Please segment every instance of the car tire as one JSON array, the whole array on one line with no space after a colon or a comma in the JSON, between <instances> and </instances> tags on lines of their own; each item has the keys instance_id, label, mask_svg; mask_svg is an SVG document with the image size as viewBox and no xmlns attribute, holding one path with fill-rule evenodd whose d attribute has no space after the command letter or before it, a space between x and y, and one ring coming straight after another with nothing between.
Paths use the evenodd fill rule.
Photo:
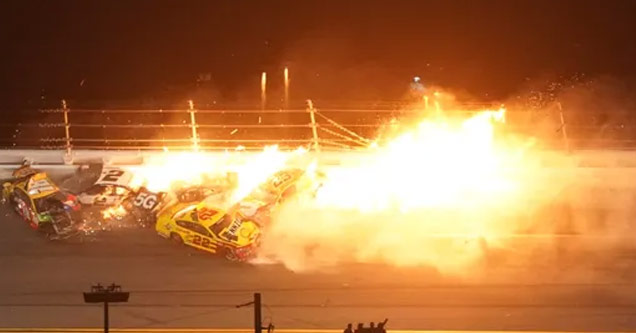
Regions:
<instances>
[{"instance_id":1,"label":"car tire","mask_svg":"<svg viewBox=\"0 0 636 333\"><path fill-rule=\"evenodd\" d=\"M49 240L53 240L57 239L57 234L54 228L50 223L46 223L39 227L39 231L43 234L45 238Z\"/></svg>"},{"instance_id":2,"label":"car tire","mask_svg":"<svg viewBox=\"0 0 636 333\"><path fill-rule=\"evenodd\" d=\"M178 245L182 245L184 244L183 239L179 234L173 232L173 233L170 234L170 238L173 242L174 243Z\"/></svg>"},{"instance_id":3,"label":"car tire","mask_svg":"<svg viewBox=\"0 0 636 333\"><path fill-rule=\"evenodd\" d=\"M5 193L3 190L2 197L0 200L3 205L7 204L11 204L13 201L13 194L12 192L8 193Z\"/></svg>"},{"instance_id":4,"label":"car tire","mask_svg":"<svg viewBox=\"0 0 636 333\"><path fill-rule=\"evenodd\" d=\"M231 262L241 262L232 249L228 248L225 248L223 253L226 260L230 261Z\"/></svg>"},{"instance_id":5,"label":"car tire","mask_svg":"<svg viewBox=\"0 0 636 333\"><path fill-rule=\"evenodd\" d=\"M14 211L16 212L21 216L22 216L21 212L15 202L15 195L16 197L15 190L9 194L8 202L12 205Z\"/></svg>"}]
</instances>

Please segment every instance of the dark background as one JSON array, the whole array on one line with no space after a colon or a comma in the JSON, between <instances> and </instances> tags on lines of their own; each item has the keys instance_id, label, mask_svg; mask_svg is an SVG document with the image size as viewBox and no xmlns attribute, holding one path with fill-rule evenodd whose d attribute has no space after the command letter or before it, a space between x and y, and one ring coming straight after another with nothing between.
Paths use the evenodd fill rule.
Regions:
<instances>
[{"instance_id":1,"label":"dark background","mask_svg":"<svg viewBox=\"0 0 636 333\"><path fill-rule=\"evenodd\" d=\"M394 100L402 98L413 75L420 75L426 84L442 85L482 100L506 99L533 85L576 78L611 78L629 90L636 80L634 62L636 58L636 1L274 1L1 1L0 6L0 100L2 105L34 105L58 102L60 98L76 101L130 101L134 104L153 103L179 103L191 97L201 103L258 103L260 72L269 72L269 101L281 100L282 68L289 65L292 79L292 96L295 101L310 98L334 101L371 100ZM200 73L210 73L210 81L196 82Z\"/></svg>"}]
</instances>

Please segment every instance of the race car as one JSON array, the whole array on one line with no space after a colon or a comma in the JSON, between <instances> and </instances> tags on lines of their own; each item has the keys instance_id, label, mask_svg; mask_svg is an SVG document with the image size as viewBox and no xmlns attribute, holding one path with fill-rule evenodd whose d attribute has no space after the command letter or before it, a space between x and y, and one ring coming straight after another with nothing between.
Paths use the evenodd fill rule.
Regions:
<instances>
[{"instance_id":1,"label":"race car","mask_svg":"<svg viewBox=\"0 0 636 333\"><path fill-rule=\"evenodd\" d=\"M237 184L236 174L232 173L228 173L225 175L218 175L213 177L204 175L201 184L174 183L172 187L171 196L172 197L167 199L180 202L199 202L211 197L220 202L227 200L231 197L232 191L236 188Z\"/></svg>"},{"instance_id":2,"label":"race car","mask_svg":"<svg viewBox=\"0 0 636 333\"><path fill-rule=\"evenodd\" d=\"M269 224L271 212L278 206L296 195L303 193L315 194L321 185L323 175L317 172L308 172L304 170L296 168L292 168L279 171L275 173L237 204L237 208L242 214L251 218L261 226L265 226Z\"/></svg>"},{"instance_id":3,"label":"race car","mask_svg":"<svg viewBox=\"0 0 636 333\"><path fill-rule=\"evenodd\" d=\"M180 202L165 208L160 212L155 227L158 234L179 244L184 244L210 253L224 255L229 261L246 261L254 256L259 243L260 235L260 229L258 225L235 210L227 212L212 206L206 200L198 203L192 203Z\"/></svg>"},{"instance_id":4,"label":"race car","mask_svg":"<svg viewBox=\"0 0 636 333\"><path fill-rule=\"evenodd\" d=\"M186 203L191 202L198 202L204 200L209 197L216 196L220 199L226 197L230 191L224 187L218 186L198 185L194 185L196 186L191 186L177 190L175 194L178 201Z\"/></svg>"},{"instance_id":5,"label":"race car","mask_svg":"<svg viewBox=\"0 0 636 333\"><path fill-rule=\"evenodd\" d=\"M256 189L245 198L252 199L268 203L281 203L299 193L304 192L315 193L321 184L322 178L322 174L314 171L307 171L296 168L280 170L271 176Z\"/></svg>"},{"instance_id":6,"label":"race car","mask_svg":"<svg viewBox=\"0 0 636 333\"><path fill-rule=\"evenodd\" d=\"M117 168L108 167L103 169L100 176L93 185L78 195L79 202L84 206L91 205L106 207L119 205L131 192L130 183L133 177L133 174L127 171Z\"/></svg>"},{"instance_id":7,"label":"race car","mask_svg":"<svg viewBox=\"0 0 636 333\"><path fill-rule=\"evenodd\" d=\"M155 225L157 214L166 203L166 192L152 192L142 186L138 190L131 190L128 195L124 198L120 204L107 207L93 206L83 210L82 214L84 222L84 226L82 230L87 234L93 234L100 231L105 231L124 228L149 227Z\"/></svg>"},{"instance_id":8,"label":"race car","mask_svg":"<svg viewBox=\"0 0 636 333\"><path fill-rule=\"evenodd\" d=\"M46 173L36 171L27 166L24 166L14 172L15 181L3 183L3 199L14 207L17 213L33 228L43 233L47 238L58 239L70 236L77 232L79 223L79 212L80 206L75 196L64 192L56 186Z\"/></svg>"},{"instance_id":9,"label":"race car","mask_svg":"<svg viewBox=\"0 0 636 333\"><path fill-rule=\"evenodd\" d=\"M143 227L148 227L154 225L156 222L158 212L166 205L165 198L168 194L165 192L153 192L144 187L142 187L135 191L131 192L130 195L125 198L120 206L121 209L114 209L112 215L118 219L128 221Z\"/></svg>"},{"instance_id":10,"label":"race car","mask_svg":"<svg viewBox=\"0 0 636 333\"><path fill-rule=\"evenodd\" d=\"M92 234L99 231L106 231L116 227L125 227L120 223L112 224L113 220L120 220L125 212L121 207L122 202L133 192L129 185L133 177L132 173L115 167L101 167L101 172L97 178L90 187L80 192L78 199L82 206L82 216L83 222L82 231L86 234Z\"/></svg>"}]
</instances>

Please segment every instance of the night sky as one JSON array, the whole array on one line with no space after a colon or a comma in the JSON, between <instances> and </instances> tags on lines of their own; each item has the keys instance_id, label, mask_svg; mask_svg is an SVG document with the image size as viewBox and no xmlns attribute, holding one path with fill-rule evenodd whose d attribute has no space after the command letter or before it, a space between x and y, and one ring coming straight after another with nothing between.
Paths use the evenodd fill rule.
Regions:
<instances>
[{"instance_id":1,"label":"night sky","mask_svg":"<svg viewBox=\"0 0 636 333\"><path fill-rule=\"evenodd\" d=\"M0 40L2 47L0 67L0 104L34 104L43 93L49 101L64 98L81 101L114 100L180 99L196 95L198 73L209 73L212 80L204 84L206 96L222 102L236 102L258 99L260 72L267 71L270 76L270 89L274 95L280 90L283 66L289 66L293 80L292 93L295 99L312 98L338 100L391 100L401 98L414 74L421 76L425 83L443 85L485 99L505 98L520 91L531 81L554 80L583 73L587 77L611 77L629 85L636 82L636 1L267 1L118 1L3 1L0 5Z\"/></svg>"}]
</instances>

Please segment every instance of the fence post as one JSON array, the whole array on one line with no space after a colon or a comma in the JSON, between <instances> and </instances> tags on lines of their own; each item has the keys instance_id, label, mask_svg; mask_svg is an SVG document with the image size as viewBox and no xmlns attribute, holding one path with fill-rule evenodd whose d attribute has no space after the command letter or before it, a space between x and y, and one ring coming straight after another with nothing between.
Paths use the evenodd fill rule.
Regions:
<instances>
[{"instance_id":1,"label":"fence post","mask_svg":"<svg viewBox=\"0 0 636 333\"><path fill-rule=\"evenodd\" d=\"M289 109L289 91L290 85L289 72L288 67L285 67L284 70L284 109L287 110Z\"/></svg>"},{"instance_id":2,"label":"fence post","mask_svg":"<svg viewBox=\"0 0 636 333\"><path fill-rule=\"evenodd\" d=\"M307 100L308 111L310 115L312 131L313 139L313 145L315 150L319 153L320 151L319 140L317 130L317 126L315 118L315 111L312 100Z\"/></svg>"},{"instance_id":3,"label":"fence post","mask_svg":"<svg viewBox=\"0 0 636 333\"><path fill-rule=\"evenodd\" d=\"M261 79L261 110L265 110L266 106L266 92L267 76L266 72L262 72Z\"/></svg>"},{"instance_id":4,"label":"fence post","mask_svg":"<svg viewBox=\"0 0 636 333\"><path fill-rule=\"evenodd\" d=\"M561 130L565 148L568 153L570 152L570 148L569 141L567 133L566 124L564 117L562 106L560 102L557 102L557 107L559 111L560 120L561 126Z\"/></svg>"},{"instance_id":5,"label":"fence post","mask_svg":"<svg viewBox=\"0 0 636 333\"><path fill-rule=\"evenodd\" d=\"M71 164L72 162L72 153L70 133L70 126L68 114L69 109L68 111L66 100L63 99L61 102L62 104L62 109L64 118L65 134L65 143L66 153L64 157L64 163L67 164Z\"/></svg>"},{"instance_id":6,"label":"fence post","mask_svg":"<svg viewBox=\"0 0 636 333\"><path fill-rule=\"evenodd\" d=\"M197 132L197 127L196 123L195 114L196 110L194 109L194 105L192 100L189 100L189 110L191 122L192 138L193 150L196 152L200 151L199 150L199 140Z\"/></svg>"}]
</instances>

